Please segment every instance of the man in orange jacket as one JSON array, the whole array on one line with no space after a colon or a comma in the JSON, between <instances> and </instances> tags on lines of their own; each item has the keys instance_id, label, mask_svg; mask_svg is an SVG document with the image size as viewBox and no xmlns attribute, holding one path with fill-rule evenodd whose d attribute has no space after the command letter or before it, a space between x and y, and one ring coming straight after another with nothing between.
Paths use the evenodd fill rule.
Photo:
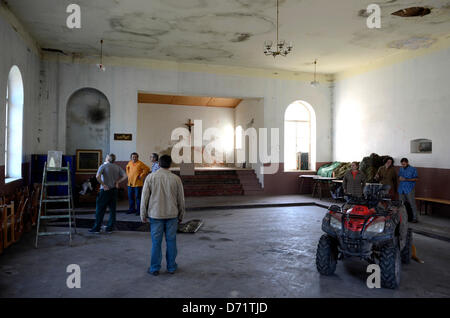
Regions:
<instances>
[{"instance_id":1,"label":"man in orange jacket","mask_svg":"<svg viewBox=\"0 0 450 318\"><path fill-rule=\"evenodd\" d=\"M128 177L128 189L129 209L127 214L135 213L136 215L140 215L140 210L141 196L144 179L149 172L150 168L139 160L139 155L135 152L130 155L131 159L126 167L126 173Z\"/></svg>"}]
</instances>

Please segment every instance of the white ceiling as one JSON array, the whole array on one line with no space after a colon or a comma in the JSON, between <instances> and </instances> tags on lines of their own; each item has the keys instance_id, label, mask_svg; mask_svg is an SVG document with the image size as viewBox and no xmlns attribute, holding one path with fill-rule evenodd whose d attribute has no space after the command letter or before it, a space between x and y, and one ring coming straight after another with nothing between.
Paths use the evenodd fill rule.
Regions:
<instances>
[{"instance_id":1,"label":"white ceiling","mask_svg":"<svg viewBox=\"0 0 450 318\"><path fill-rule=\"evenodd\" d=\"M318 57L318 73L335 73L404 51L429 47L450 39L450 0L380 0L280 0L280 38L294 42L294 52L287 57L269 58L262 53L264 40L275 40L276 0L75 0L8 0L7 5L42 47L62 50L68 53L82 53L88 56L99 55L100 39L104 38L104 54L109 56L134 57L211 64L240 66L310 72L314 70L312 62ZM369 29L366 25L366 17L360 15L360 11L372 3L380 4L382 12L382 29ZM81 29L67 29L66 24L66 6L74 2L81 6ZM431 14L423 17L404 18L391 15L394 11L412 6L425 6L433 8Z\"/></svg>"}]
</instances>

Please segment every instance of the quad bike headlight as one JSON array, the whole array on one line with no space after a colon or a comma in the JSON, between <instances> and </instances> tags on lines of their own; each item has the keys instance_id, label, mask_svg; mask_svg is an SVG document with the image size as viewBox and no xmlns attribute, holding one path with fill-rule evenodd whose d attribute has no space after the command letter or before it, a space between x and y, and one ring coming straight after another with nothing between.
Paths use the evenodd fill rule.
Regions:
<instances>
[{"instance_id":1,"label":"quad bike headlight","mask_svg":"<svg viewBox=\"0 0 450 318\"><path fill-rule=\"evenodd\" d=\"M341 221L334 217L331 217L330 220L330 226L336 230L341 230L342 226Z\"/></svg>"},{"instance_id":2,"label":"quad bike headlight","mask_svg":"<svg viewBox=\"0 0 450 318\"><path fill-rule=\"evenodd\" d=\"M373 223L367 227L366 232L373 233L382 233L384 231L385 223L386 222L375 222Z\"/></svg>"}]
</instances>

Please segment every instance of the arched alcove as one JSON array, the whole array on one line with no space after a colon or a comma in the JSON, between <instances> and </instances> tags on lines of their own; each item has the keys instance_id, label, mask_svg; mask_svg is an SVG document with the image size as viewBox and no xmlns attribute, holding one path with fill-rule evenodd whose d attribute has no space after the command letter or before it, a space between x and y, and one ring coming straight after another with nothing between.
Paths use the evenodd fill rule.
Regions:
<instances>
[{"instance_id":1,"label":"arched alcove","mask_svg":"<svg viewBox=\"0 0 450 318\"><path fill-rule=\"evenodd\" d=\"M66 153L69 155L75 155L77 149L101 149L104 154L109 153L110 147L110 104L106 96L99 90L92 88L83 88L74 92L70 97L67 103L66 118Z\"/></svg>"},{"instance_id":2,"label":"arched alcove","mask_svg":"<svg viewBox=\"0 0 450 318\"><path fill-rule=\"evenodd\" d=\"M24 90L21 72L17 66L13 66L9 72L6 96L5 137L5 178L21 178L22 170L22 152L23 142L22 138L23 132L23 116L24 94Z\"/></svg>"},{"instance_id":3,"label":"arched alcove","mask_svg":"<svg viewBox=\"0 0 450 318\"><path fill-rule=\"evenodd\" d=\"M316 118L315 111L309 103L300 100L292 103L286 108L284 119L284 170L315 170L316 158Z\"/></svg>"}]
</instances>

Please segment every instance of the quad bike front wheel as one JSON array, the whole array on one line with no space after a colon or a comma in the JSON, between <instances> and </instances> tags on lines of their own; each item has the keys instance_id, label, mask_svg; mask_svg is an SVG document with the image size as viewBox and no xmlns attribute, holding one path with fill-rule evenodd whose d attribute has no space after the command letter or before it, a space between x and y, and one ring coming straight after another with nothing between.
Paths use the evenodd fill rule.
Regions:
<instances>
[{"instance_id":1,"label":"quad bike front wheel","mask_svg":"<svg viewBox=\"0 0 450 318\"><path fill-rule=\"evenodd\" d=\"M385 288L393 289L398 288L400 283L401 263L401 255L398 244L387 244L382 247L380 255L380 263L379 263L381 274L381 286Z\"/></svg>"},{"instance_id":2,"label":"quad bike front wheel","mask_svg":"<svg viewBox=\"0 0 450 318\"><path fill-rule=\"evenodd\" d=\"M316 266L319 273L323 275L331 275L335 272L337 263L337 258L338 254L337 245L334 239L325 234L321 236L318 245L316 255Z\"/></svg>"},{"instance_id":3,"label":"quad bike front wheel","mask_svg":"<svg viewBox=\"0 0 450 318\"><path fill-rule=\"evenodd\" d=\"M412 253L412 229L409 228L407 231L406 240L405 245L401 252L401 260L403 264L409 264L411 259Z\"/></svg>"}]
</instances>

